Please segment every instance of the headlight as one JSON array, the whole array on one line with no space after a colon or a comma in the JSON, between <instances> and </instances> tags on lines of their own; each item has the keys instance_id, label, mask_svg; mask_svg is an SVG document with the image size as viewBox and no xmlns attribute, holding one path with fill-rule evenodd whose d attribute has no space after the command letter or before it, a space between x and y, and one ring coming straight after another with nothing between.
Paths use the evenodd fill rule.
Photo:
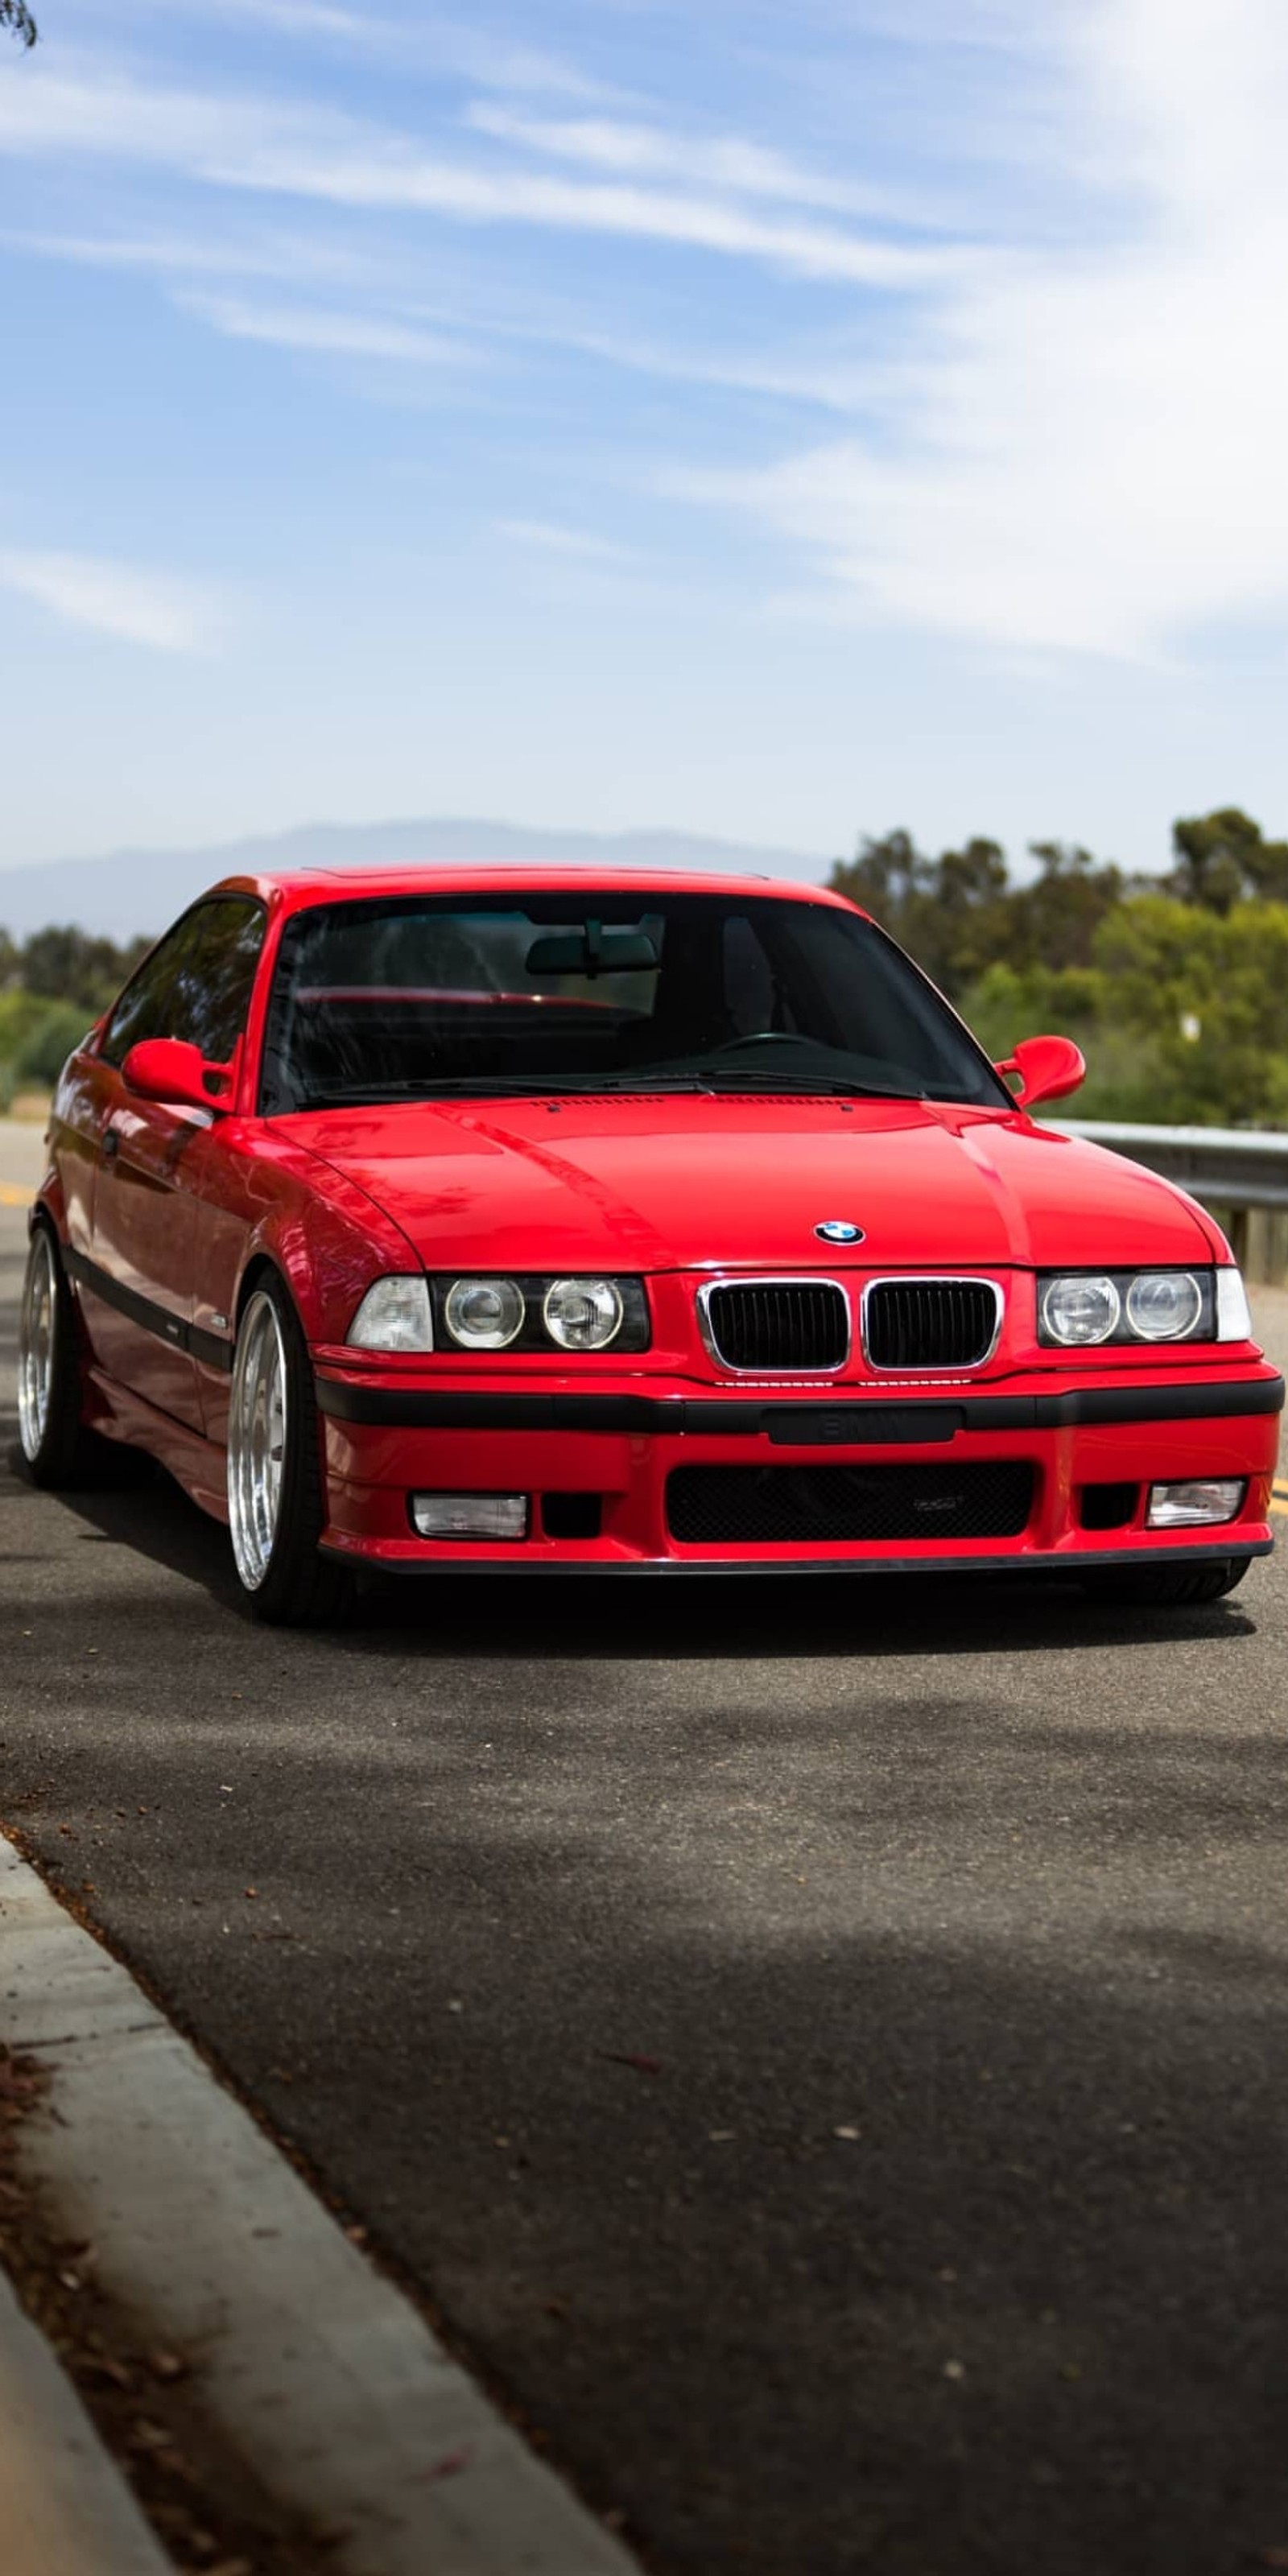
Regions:
<instances>
[{"instance_id":1,"label":"headlight","mask_svg":"<svg viewBox=\"0 0 1288 2576\"><path fill-rule=\"evenodd\" d=\"M434 1349L433 1320L428 1281L424 1274L388 1276L377 1281L364 1295L347 1335L348 1345L374 1351L423 1353Z\"/></svg>"},{"instance_id":2,"label":"headlight","mask_svg":"<svg viewBox=\"0 0 1288 2576\"><path fill-rule=\"evenodd\" d=\"M447 1292L443 1311L447 1329L453 1340L466 1349L495 1350L505 1348L517 1338L524 1325L526 1310L523 1292L512 1279L458 1279Z\"/></svg>"},{"instance_id":3,"label":"headlight","mask_svg":"<svg viewBox=\"0 0 1288 2576\"><path fill-rule=\"evenodd\" d=\"M516 1276L455 1278L431 1274L429 1287L440 1349L445 1345L478 1352L506 1350L518 1354L593 1353L609 1350L622 1354L644 1352L650 1345L650 1313L643 1280L638 1277L579 1277L521 1274Z\"/></svg>"},{"instance_id":4,"label":"headlight","mask_svg":"<svg viewBox=\"0 0 1288 2576\"><path fill-rule=\"evenodd\" d=\"M1155 1344L1242 1337L1236 1329L1224 1330L1227 1310L1233 1327L1240 1321L1234 1298L1220 1298L1217 1282L1236 1273L1175 1269L1038 1275L1038 1340L1045 1346L1080 1347L1104 1344Z\"/></svg>"},{"instance_id":5,"label":"headlight","mask_svg":"<svg viewBox=\"0 0 1288 2576\"><path fill-rule=\"evenodd\" d=\"M1203 1296L1196 1277L1186 1272L1141 1273L1128 1287L1125 1304L1126 1319L1134 1334L1150 1342L1177 1340L1192 1333L1203 1312Z\"/></svg>"},{"instance_id":6,"label":"headlight","mask_svg":"<svg viewBox=\"0 0 1288 2576\"><path fill-rule=\"evenodd\" d=\"M602 1349L614 1340L623 1322L623 1305L620 1293L612 1280L559 1279L552 1283L543 1300L543 1321L552 1339L562 1348L569 1350Z\"/></svg>"},{"instance_id":7,"label":"headlight","mask_svg":"<svg viewBox=\"0 0 1288 2576\"><path fill-rule=\"evenodd\" d=\"M1113 1279L1107 1275L1089 1276L1074 1275L1050 1279L1042 1292L1040 1302L1040 1323L1043 1338L1061 1345L1082 1346L1104 1343L1114 1332L1120 1320L1121 1300Z\"/></svg>"}]
</instances>

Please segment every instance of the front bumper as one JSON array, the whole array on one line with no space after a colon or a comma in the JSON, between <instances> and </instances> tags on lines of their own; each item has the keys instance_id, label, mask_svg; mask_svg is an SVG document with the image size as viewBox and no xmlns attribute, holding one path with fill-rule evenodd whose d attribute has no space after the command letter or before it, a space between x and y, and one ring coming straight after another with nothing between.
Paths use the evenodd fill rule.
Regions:
<instances>
[{"instance_id":1,"label":"front bumper","mask_svg":"<svg viewBox=\"0 0 1288 2576\"><path fill-rule=\"evenodd\" d=\"M1273 1370L1248 1363L1152 1373L1037 1372L991 1385L864 1389L710 1390L680 1380L515 1378L504 1386L422 1372L344 1368L320 1353L316 1387L325 1434L329 1521L323 1544L332 1555L392 1570L791 1572L1075 1571L1147 1560L1263 1554L1274 1544L1268 1514L1285 1383ZM671 1527L667 1482L678 1468L910 1467L1028 1467L1032 1497L1023 1526L1002 1537L952 1536L681 1541ZM532 1497L530 1536L521 1542L420 1539L410 1527L411 1493L522 1493ZM1143 1524L1149 1483L1202 1477L1246 1480L1245 1501L1235 1521L1191 1530L1150 1531ZM547 1496L599 1497L600 1526L596 1537L560 1537L547 1528ZM1134 1488L1135 1501L1116 1527L1096 1526L1087 1489Z\"/></svg>"}]
</instances>

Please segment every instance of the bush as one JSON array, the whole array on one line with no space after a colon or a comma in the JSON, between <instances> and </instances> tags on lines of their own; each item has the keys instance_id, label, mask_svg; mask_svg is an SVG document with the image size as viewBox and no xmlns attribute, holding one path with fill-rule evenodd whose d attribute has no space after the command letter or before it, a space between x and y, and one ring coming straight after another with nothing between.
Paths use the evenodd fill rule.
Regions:
<instances>
[{"instance_id":1,"label":"bush","mask_svg":"<svg viewBox=\"0 0 1288 2576\"><path fill-rule=\"evenodd\" d=\"M18 1048L13 1067L17 1081L49 1089L56 1083L66 1059L88 1032L85 1011L68 1003L44 1003L40 1015Z\"/></svg>"},{"instance_id":2,"label":"bush","mask_svg":"<svg viewBox=\"0 0 1288 2576\"><path fill-rule=\"evenodd\" d=\"M11 1064L0 1061L0 1116L5 1115L12 1107L15 1090L14 1070Z\"/></svg>"},{"instance_id":3,"label":"bush","mask_svg":"<svg viewBox=\"0 0 1288 2576\"><path fill-rule=\"evenodd\" d=\"M20 987L0 991L0 1062L12 1065L29 1036L46 1016L55 997L30 992Z\"/></svg>"}]
</instances>

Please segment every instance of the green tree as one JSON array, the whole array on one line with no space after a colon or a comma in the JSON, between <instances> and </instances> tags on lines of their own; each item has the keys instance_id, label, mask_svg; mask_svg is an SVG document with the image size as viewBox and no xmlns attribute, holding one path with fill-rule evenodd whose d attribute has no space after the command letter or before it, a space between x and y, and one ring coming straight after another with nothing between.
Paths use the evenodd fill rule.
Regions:
<instances>
[{"instance_id":1,"label":"green tree","mask_svg":"<svg viewBox=\"0 0 1288 2576\"><path fill-rule=\"evenodd\" d=\"M1288 841L1266 842L1260 826L1238 808L1216 809L1207 816L1177 820L1172 831L1177 863L1169 882L1169 889L1179 900L1223 915L1247 898L1288 902Z\"/></svg>"},{"instance_id":2,"label":"green tree","mask_svg":"<svg viewBox=\"0 0 1288 2576\"><path fill-rule=\"evenodd\" d=\"M47 1088L53 1088L68 1056L86 1035L87 1014L68 1002L49 1003L17 1052L14 1067L16 1080Z\"/></svg>"},{"instance_id":3,"label":"green tree","mask_svg":"<svg viewBox=\"0 0 1288 2576\"><path fill-rule=\"evenodd\" d=\"M73 1004L93 1017L110 1002L149 943L141 938L122 946L105 937L91 936L74 925L50 926L28 938L21 951L21 980L29 992Z\"/></svg>"},{"instance_id":4,"label":"green tree","mask_svg":"<svg viewBox=\"0 0 1288 2576\"><path fill-rule=\"evenodd\" d=\"M37 41L38 29L25 0L0 0L0 29L9 29L24 47L31 48Z\"/></svg>"},{"instance_id":5,"label":"green tree","mask_svg":"<svg viewBox=\"0 0 1288 2576\"><path fill-rule=\"evenodd\" d=\"M1040 875L1029 885L1015 889L1010 898L1010 926L1005 953L1015 964L1046 967L1054 972L1091 966L1099 924L1121 903L1126 888L1123 873L1114 863L1101 864L1082 846L1055 841L1030 843L1031 854L1040 862Z\"/></svg>"},{"instance_id":6,"label":"green tree","mask_svg":"<svg viewBox=\"0 0 1288 2576\"><path fill-rule=\"evenodd\" d=\"M911 899L924 886L932 865L918 850L909 832L898 828L879 839L864 836L853 861L835 863L828 884L871 913L895 936L899 936L897 925L904 917Z\"/></svg>"},{"instance_id":7,"label":"green tree","mask_svg":"<svg viewBox=\"0 0 1288 2576\"><path fill-rule=\"evenodd\" d=\"M1288 987L1288 904L1240 903L1227 913L1157 894L1133 896L1105 920L1096 940L1096 963L1107 978L1114 1022L1146 1043L1159 1070L1159 1096L1147 1114L1158 1120L1272 1126L1288 1124L1288 1035L1283 996Z\"/></svg>"},{"instance_id":8,"label":"green tree","mask_svg":"<svg viewBox=\"0 0 1288 2576\"><path fill-rule=\"evenodd\" d=\"M873 914L946 992L959 993L1006 945L1008 885L1005 857L998 843L979 836L933 860L919 851L908 832L898 829L878 840L864 839L854 860L834 866L828 883Z\"/></svg>"}]
</instances>

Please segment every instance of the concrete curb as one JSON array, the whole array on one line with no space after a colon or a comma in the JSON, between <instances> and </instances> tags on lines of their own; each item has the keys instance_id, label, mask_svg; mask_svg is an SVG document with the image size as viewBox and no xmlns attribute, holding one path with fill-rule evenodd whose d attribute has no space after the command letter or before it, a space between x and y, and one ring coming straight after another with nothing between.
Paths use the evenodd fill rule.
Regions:
<instances>
[{"instance_id":1,"label":"concrete curb","mask_svg":"<svg viewBox=\"0 0 1288 2576\"><path fill-rule=\"evenodd\" d=\"M50 2071L55 2119L37 2115L23 2130L22 2160L72 2235L94 2240L103 2290L196 2364L194 2384L208 2418L281 2506L344 2533L333 2563L346 2576L629 2576L637 2564L531 2450L442 2346L408 2300L376 2272L243 2109L151 2005L125 1969L61 1908L35 1872L0 1837L0 2035L14 2049L39 2052Z\"/></svg>"},{"instance_id":2,"label":"concrete curb","mask_svg":"<svg viewBox=\"0 0 1288 2576\"><path fill-rule=\"evenodd\" d=\"M0 2274L0 2529L4 2576L173 2576L172 2561L163 2553L53 2354L19 2305L6 2279Z\"/></svg>"}]
</instances>

